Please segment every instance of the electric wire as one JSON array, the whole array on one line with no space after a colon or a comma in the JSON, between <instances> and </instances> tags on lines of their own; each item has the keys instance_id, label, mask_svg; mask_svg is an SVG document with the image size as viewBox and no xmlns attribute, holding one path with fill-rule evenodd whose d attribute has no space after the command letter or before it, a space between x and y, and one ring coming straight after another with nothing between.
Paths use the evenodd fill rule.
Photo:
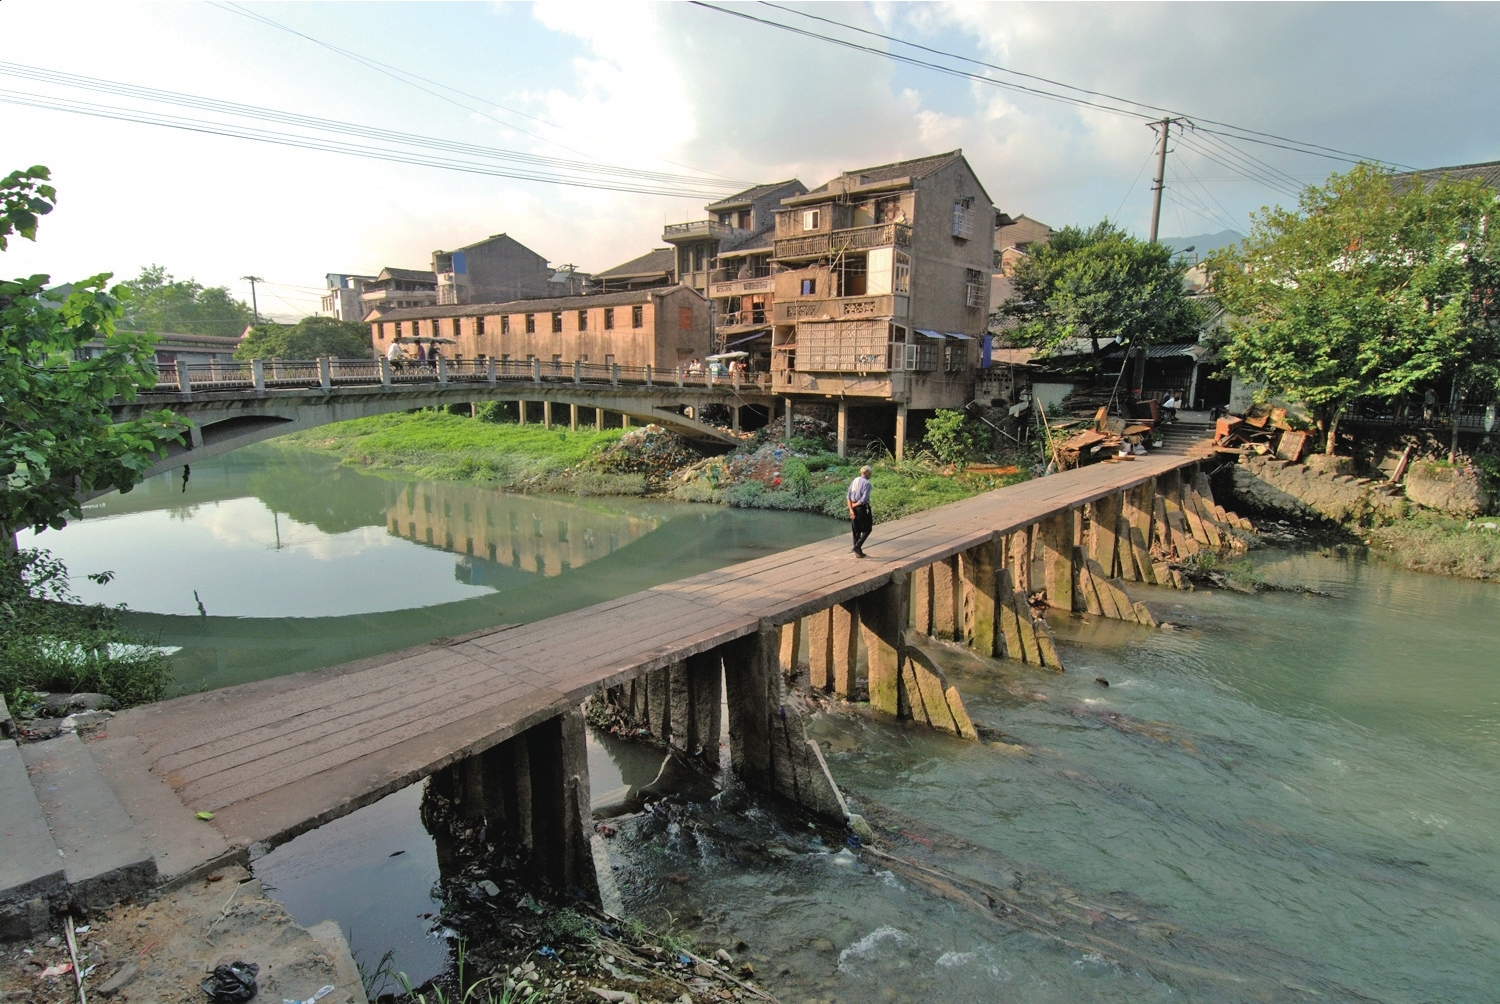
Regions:
<instances>
[{"instance_id":1,"label":"electric wire","mask_svg":"<svg viewBox=\"0 0 1500 1004\"><path fill-rule=\"evenodd\" d=\"M622 180L594 179L528 171L475 161L343 142L228 123L223 123L23 92L0 90L0 102L44 109L263 142L279 145L473 174L587 189L693 199L723 196L725 189L662 187Z\"/></svg>"},{"instance_id":2,"label":"electric wire","mask_svg":"<svg viewBox=\"0 0 1500 1004\"><path fill-rule=\"evenodd\" d=\"M482 116L503 126L580 156L597 161L598 157L500 119L481 108L476 108L430 90L413 81L418 81L554 129L564 129L547 120L485 98L322 40L229 0L207 0L210 6L248 18L261 24L289 33L455 106ZM669 161L662 161L703 175L718 178L744 189L751 183L738 181L718 173Z\"/></svg>"},{"instance_id":3,"label":"electric wire","mask_svg":"<svg viewBox=\"0 0 1500 1004\"><path fill-rule=\"evenodd\" d=\"M1150 110L1154 114L1141 117L1154 118L1158 115L1178 116L1246 135L1234 137L1249 142L1277 141L1265 145L1294 144L1299 152L1357 163L1370 162L1410 170L1417 170L1410 166L1249 128L1115 95L1070 84L1051 78L1012 69L1003 66L918 43L765 0L760 0L762 5L912 48L1087 95ZM810 34L838 44L849 44L833 38L810 33L770 20L755 18L699 0L693 0L696 5L747 18L802 34ZM993 78L970 74L973 79L993 83ZM867 47L858 47L870 52L881 52ZM1140 112L1129 112L1139 117Z\"/></svg>"}]
</instances>

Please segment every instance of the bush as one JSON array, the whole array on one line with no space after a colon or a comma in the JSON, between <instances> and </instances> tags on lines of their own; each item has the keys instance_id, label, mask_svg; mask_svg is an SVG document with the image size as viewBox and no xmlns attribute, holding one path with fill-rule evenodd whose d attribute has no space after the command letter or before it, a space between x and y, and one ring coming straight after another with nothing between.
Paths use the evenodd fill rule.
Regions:
<instances>
[{"instance_id":1,"label":"bush","mask_svg":"<svg viewBox=\"0 0 1500 1004\"><path fill-rule=\"evenodd\" d=\"M981 440L977 430L964 412L939 409L927 422L924 440L928 448L941 462L961 468L977 453Z\"/></svg>"},{"instance_id":2,"label":"bush","mask_svg":"<svg viewBox=\"0 0 1500 1004\"><path fill-rule=\"evenodd\" d=\"M783 463L781 477L788 490L799 496L807 495L811 490L812 486L810 471L806 463L796 458L789 458Z\"/></svg>"},{"instance_id":3,"label":"bush","mask_svg":"<svg viewBox=\"0 0 1500 1004\"><path fill-rule=\"evenodd\" d=\"M107 694L126 706L160 699L171 680L168 656L120 627L119 609L97 604L80 606L69 588L67 567L44 550L30 549L14 552L0 546L0 693L12 698L19 690L67 693L94 692ZM96 577L107 582L108 572Z\"/></svg>"},{"instance_id":4,"label":"bush","mask_svg":"<svg viewBox=\"0 0 1500 1004\"><path fill-rule=\"evenodd\" d=\"M499 401L485 401L474 404L474 418L478 420L493 423L510 423L510 417Z\"/></svg>"}]
</instances>

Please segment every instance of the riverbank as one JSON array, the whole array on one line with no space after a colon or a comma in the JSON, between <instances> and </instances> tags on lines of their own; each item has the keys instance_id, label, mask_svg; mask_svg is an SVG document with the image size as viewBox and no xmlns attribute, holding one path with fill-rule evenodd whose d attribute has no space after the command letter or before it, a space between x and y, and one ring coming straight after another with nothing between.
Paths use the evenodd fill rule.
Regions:
<instances>
[{"instance_id":1,"label":"riverbank","mask_svg":"<svg viewBox=\"0 0 1500 1004\"><path fill-rule=\"evenodd\" d=\"M749 439L741 449L721 456L703 456L673 434L651 426L628 430L554 430L485 421L439 412L421 412L360 419L284 437L280 442L338 456L344 463L421 478L480 482L508 490L580 495L652 496L744 508L807 512L845 519L844 490L863 462L872 465L872 505L875 522L885 522L1027 479L1021 464L954 469L923 455L900 462L888 456L870 459L838 457L821 438L806 436L783 440L763 435Z\"/></svg>"},{"instance_id":2,"label":"riverbank","mask_svg":"<svg viewBox=\"0 0 1500 1004\"><path fill-rule=\"evenodd\" d=\"M1424 512L1394 523L1360 531L1375 554L1413 571L1485 580L1500 579L1500 517L1482 517L1472 520L1457 519Z\"/></svg>"}]
</instances>

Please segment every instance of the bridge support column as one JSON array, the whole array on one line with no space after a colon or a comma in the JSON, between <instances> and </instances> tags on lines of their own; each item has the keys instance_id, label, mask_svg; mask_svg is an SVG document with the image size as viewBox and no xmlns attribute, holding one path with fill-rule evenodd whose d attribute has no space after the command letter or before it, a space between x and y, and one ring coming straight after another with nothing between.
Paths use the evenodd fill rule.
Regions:
<instances>
[{"instance_id":1,"label":"bridge support column","mask_svg":"<svg viewBox=\"0 0 1500 1004\"><path fill-rule=\"evenodd\" d=\"M577 431L578 427L578 406L575 404L569 404L569 421L570 431Z\"/></svg>"},{"instance_id":2,"label":"bridge support column","mask_svg":"<svg viewBox=\"0 0 1500 1004\"><path fill-rule=\"evenodd\" d=\"M854 601L847 604L837 604L831 610L831 687L836 696L851 700L855 693L858 642L860 633L860 615L858 602Z\"/></svg>"},{"instance_id":3,"label":"bridge support column","mask_svg":"<svg viewBox=\"0 0 1500 1004\"><path fill-rule=\"evenodd\" d=\"M736 404L731 406L731 411L732 431L737 434L740 432L740 406Z\"/></svg>"},{"instance_id":4,"label":"bridge support column","mask_svg":"<svg viewBox=\"0 0 1500 1004\"><path fill-rule=\"evenodd\" d=\"M904 635L907 624L907 580L905 575L896 572L889 584L859 598L860 634L866 650L870 704L872 709L897 717L910 716L909 703L903 699L900 677L905 654Z\"/></svg>"},{"instance_id":5,"label":"bridge support column","mask_svg":"<svg viewBox=\"0 0 1500 1004\"><path fill-rule=\"evenodd\" d=\"M793 400L789 397L784 399L784 437L788 439L792 438L793 434Z\"/></svg>"},{"instance_id":6,"label":"bridge support column","mask_svg":"<svg viewBox=\"0 0 1500 1004\"><path fill-rule=\"evenodd\" d=\"M716 650L689 657L685 662L670 667L670 729L672 745L717 767L720 762L720 738L722 722L723 659Z\"/></svg>"},{"instance_id":7,"label":"bridge support column","mask_svg":"<svg viewBox=\"0 0 1500 1004\"><path fill-rule=\"evenodd\" d=\"M907 432L908 409L906 404L901 403L896 406L896 413L894 439L894 455L896 460L904 460L904 455Z\"/></svg>"},{"instance_id":8,"label":"bridge support column","mask_svg":"<svg viewBox=\"0 0 1500 1004\"><path fill-rule=\"evenodd\" d=\"M830 690L832 680L833 652L832 609L815 612L804 619L804 629L808 642L809 684L811 688L822 691Z\"/></svg>"},{"instance_id":9,"label":"bridge support column","mask_svg":"<svg viewBox=\"0 0 1500 1004\"><path fill-rule=\"evenodd\" d=\"M552 402L549 400L543 400L543 421L544 429L551 430L553 418L552 411Z\"/></svg>"},{"instance_id":10,"label":"bridge support column","mask_svg":"<svg viewBox=\"0 0 1500 1004\"><path fill-rule=\"evenodd\" d=\"M523 426L527 424L527 402L523 399L517 402L518 412L518 425Z\"/></svg>"},{"instance_id":11,"label":"bridge support column","mask_svg":"<svg viewBox=\"0 0 1500 1004\"><path fill-rule=\"evenodd\" d=\"M1039 524L1041 552L1045 578L1045 586L1048 606L1067 611L1073 611L1073 581L1074 511L1070 508L1053 514Z\"/></svg>"},{"instance_id":12,"label":"bridge support column","mask_svg":"<svg viewBox=\"0 0 1500 1004\"><path fill-rule=\"evenodd\" d=\"M947 640L959 640L958 627L961 622L959 610L960 591L956 587L957 559L951 558L935 562L930 567L932 588L931 609L931 636Z\"/></svg>"},{"instance_id":13,"label":"bridge support column","mask_svg":"<svg viewBox=\"0 0 1500 1004\"><path fill-rule=\"evenodd\" d=\"M594 426L596 431L604 429L604 409L598 407L594 408L595 417Z\"/></svg>"},{"instance_id":14,"label":"bridge support column","mask_svg":"<svg viewBox=\"0 0 1500 1004\"><path fill-rule=\"evenodd\" d=\"M848 419L848 401L842 398L838 403L837 418L837 455L842 458L847 457Z\"/></svg>"},{"instance_id":15,"label":"bridge support column","mask_svg":"<svg viewBox=\"0 0 1500 1004\"><path fill-rule=\"evenodd\" d=\"M996 572L998 564L998 545L993 541L960 553L961 600L963 632L971 648L982 656L988 657L997 654L996 634L997 606Z\"/></svg>"},{"instance_id":16,"label":"bridge support column","mask_svg":"<svg viewBox=\"0 0 1500 1004\"><path fill-rule=\"evenodd\" d=\"M815 743L807 739L803 722L798 712L784 703L783 681L779 669L779 628L763 622L755 633L722 647L729 720L731 763L745 785L786 797L817 814L843 824L848 812Z\"/></svg>"}]
</instances>

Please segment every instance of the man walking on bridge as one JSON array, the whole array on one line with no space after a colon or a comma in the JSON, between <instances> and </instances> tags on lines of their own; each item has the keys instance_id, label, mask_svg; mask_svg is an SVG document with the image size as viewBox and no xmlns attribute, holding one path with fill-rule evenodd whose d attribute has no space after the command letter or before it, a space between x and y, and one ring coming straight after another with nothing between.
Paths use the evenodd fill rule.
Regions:
<instances>
[{"instance_id":1,"label":"man walking on bridge","mask_svg":"<svg viewBox=\"0 0 1500 1004\"><path fill-rule=\"evenodd\" d=\"M853 553L860 558L866 557L863 546L871 532L873 524L870 503L870 495L871 487L869 479L872 472L870 466L864 466L848 488L847 499L853 537Z\"/></svg>"}]
</instances>

